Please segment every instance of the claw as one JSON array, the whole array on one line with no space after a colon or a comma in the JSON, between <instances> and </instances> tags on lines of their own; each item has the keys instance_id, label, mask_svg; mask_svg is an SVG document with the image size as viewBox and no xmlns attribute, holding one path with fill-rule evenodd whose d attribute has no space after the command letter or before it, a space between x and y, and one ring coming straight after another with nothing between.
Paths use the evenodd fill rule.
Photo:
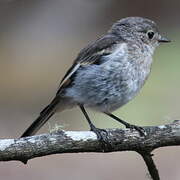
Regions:
<instances>
[{"instance_id":1,"label":"claw","mask_svg":"<svg viewBox=\"0 0 180 180\"><path fill-rule=\"evenodd\" d=\"M95 133L96 133L98 141L101 143L103 151L104 152L110 151L111 148L112 150L112 146L108 140L108 132L104 129L96 128L95 126L91 126L91 129L90 130L94 132Z\"/></svg>"},{"instance_id":2,"label":"claw","mask_svg":"<svg viewBox=\"0 0 180 180\"><path fill-rule=\"evenodd\" d=\"M137 130L139 132L140 136L145 136L148 134L146 132L142 127L134 125L128 124L127 123L126 128L133 129Z\"/></svg>"}]
</instances>

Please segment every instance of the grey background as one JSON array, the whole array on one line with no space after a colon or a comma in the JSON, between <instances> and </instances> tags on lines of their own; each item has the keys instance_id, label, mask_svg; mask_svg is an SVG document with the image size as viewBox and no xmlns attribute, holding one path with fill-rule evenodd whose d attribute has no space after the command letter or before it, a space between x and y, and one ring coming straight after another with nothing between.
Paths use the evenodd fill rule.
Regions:
<instances>
[{"instance_id":1,"label":"grey background","mask_svg":"<svg viewBox=\"0 0 180 180\"><path fill-rule=\"evenodd\" d=\"M151 75L140 94L131 102L114 113L131 123L141 125L157 125L171 122L175 119L180 119L180 113L179 109L180 105L180 73L179 69L180 65L180 57L179 53L180 39L179 34L180 2L177 0L172 1L154 0L150 1L136 0L132 1L128 0L71 0L67 1L63 0L0 0L0 118L0 138L15 138L20 136L22 132L26 129L37 116L40 111L53 97L57 89L60 80L76 56L80 49L106 32L113 22L121 18L128 16L140 16L147 17L156 21L162 33L172 39L172 43L164 45L158 48L155 54L153 67ZM0 162L0 177L4 180L25 180L35 179L54 180L59 179L68 180L91 179L106 180L113 179L132 180L148 179L147 171L143 161L139 155L133 152L116 152L118 153L102 154L90 153L53 155L32 160L25 166L19 162ZM179 165L180 167L179 159L180 147L168 147L156 150L154 158L156 162L163 180L179 180L180 176ZM78 109L73 109L54 116L50 121L39 133L47 132L56 125L61 126L66 130L88 130L88 126L83 116ZM91 117L97 126L102 128L121 127L120 125L101 114L95 113L90 111Z\"/></svg>"}]
</instances>

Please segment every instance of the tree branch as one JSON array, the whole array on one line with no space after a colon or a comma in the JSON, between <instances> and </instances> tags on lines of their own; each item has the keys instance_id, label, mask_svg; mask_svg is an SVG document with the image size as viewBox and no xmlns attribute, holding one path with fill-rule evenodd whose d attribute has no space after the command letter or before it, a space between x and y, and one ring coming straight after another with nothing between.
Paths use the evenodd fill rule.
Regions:
<instances>
[{"instance_id":1,"label":"tree branch","mask_svg":"<svg viewBox=\"0 0 180 180\"><path fill-rule=\"evenodd\" d=\"M0 161L5 161L18 160L25 163L30 159L47 155L61 153L91 152L104 152L100 143L97 139L97 137L95 133L88 131L66 131L60 130L60 131L48 134L45 134L34 136L17 139L4 139L0 140ZM118 129L108 129L108 139L111 144L111 149L106 150L105 152L126 151L135 151L142 155L143 158L153 179L158 180L160 179L155 165L151 156L151 152L155 149L160 147L169 146L173 146L180 145L180 121L177 120L170 124L160 126L144 127L147 134L145 137L140 136L138 132L134 130L124 129L126 130Z\"/></svg>"},{"instance_id":2,"label":"tree branch","mask_svg":"<svg viewBox=\"0 0 180 180\"><path fill-rule=\"evenodd\" d=\"M139 153L142 157L145 162L146 165L150 175L151 175L152 179L155 180L160 180L160 178L158 170L156 167L156 166L152 158L153 155L149 152L141 152L143 151L139 152Z\"/></svg>"}]
</instances>

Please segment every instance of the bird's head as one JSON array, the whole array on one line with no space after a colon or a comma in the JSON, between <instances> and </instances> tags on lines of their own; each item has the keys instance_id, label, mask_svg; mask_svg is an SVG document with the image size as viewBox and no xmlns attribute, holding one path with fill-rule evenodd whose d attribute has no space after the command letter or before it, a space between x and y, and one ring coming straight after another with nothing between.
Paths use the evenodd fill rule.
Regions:
<instances>
[{"instance_id":1,"label":"bird's head","mask_svg":"<svg viewBox=\"0 0 180 180\"><path fill-rule=\"evenodd\" d=\"M138 17L128 17L120 20L113 24L113 25L109 32L116 35L121 37L123 40L128 41L139 41L145 44L154 48L158 46L160 43L164 43L169 42L171 41L161 35L158 30L157 26L155 22L146 18Z\"/></svg>"}]
</instances>

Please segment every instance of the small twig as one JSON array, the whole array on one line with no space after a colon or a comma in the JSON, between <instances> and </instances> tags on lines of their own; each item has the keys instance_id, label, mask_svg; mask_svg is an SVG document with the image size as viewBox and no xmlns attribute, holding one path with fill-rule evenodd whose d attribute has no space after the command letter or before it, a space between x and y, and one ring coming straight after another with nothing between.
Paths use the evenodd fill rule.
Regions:
<instances>
[{"instance_id":1,"label":"small twig","mask_svg":"<svg viewBox=\"0 0 180 180\"><path fill-rule=\"evenodd\" d=\"M158 169L157 169L152 157L153 155L149 152L138 152L142 157L145 162L146 166L147 166L149 173L151 176L153 180L160 180L160 178L159 174Z\"/></svg>"}]
</instances>

